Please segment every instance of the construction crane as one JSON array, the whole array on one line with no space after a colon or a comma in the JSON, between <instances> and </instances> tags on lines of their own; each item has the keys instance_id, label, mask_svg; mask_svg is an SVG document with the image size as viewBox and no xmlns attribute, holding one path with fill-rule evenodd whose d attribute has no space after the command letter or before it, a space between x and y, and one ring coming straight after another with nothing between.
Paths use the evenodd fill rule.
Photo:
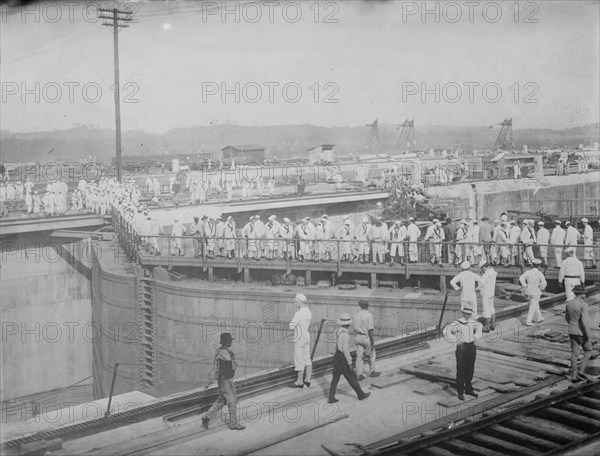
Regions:
<instances>
[{"instance_id":1,"label":"construction crane","mask_svg":"<svg viewBox=\"0 0 600 456\"><path fill-rule=\"evenodd\" d=\"M512 118L507 118L500 124L502 128L497 138L495 143L495 147L504 150L508 149L512 149L514 146L512 128Z\"/></svg>"},{"instance_id":2,"label":"construction crane","mask_svg":"<svg viewBox=\"0 0 600 456\"><path fill-rule=\"evenodd\" d=\"M413 151L416 146L415 136L414 119L410 120L406 119L403 124L397 126L397 130L402 128L396 144L396 148L402 151Z\"/></svg>"},{"instance_id":3,"label":"construction crane","mask_svg":"<svg viewBox=\"0 0 600 456\"><path fill-rule=\"evenodd\" d=\"M369 134L367 140L367 144L365 145L365 149L369 149L370 152L374 153L378 153L380 148L380 139L378 127L378 121L376 118L373 123L364 125L370 128Z\"/></svg>"}]
</instances>

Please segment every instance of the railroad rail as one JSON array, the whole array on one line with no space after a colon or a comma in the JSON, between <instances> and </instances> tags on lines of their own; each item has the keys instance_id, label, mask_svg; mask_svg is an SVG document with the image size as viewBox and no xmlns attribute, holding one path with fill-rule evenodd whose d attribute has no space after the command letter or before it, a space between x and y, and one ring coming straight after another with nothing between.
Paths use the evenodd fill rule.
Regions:
<instances>
[{"instance_id":1,"label":"railroad rail","mask_svg":"<svg viewBox=\"0 0 600 456\"><path fill-rule=\"evenodd\" d=\"M167 420L177 420L197 413L201 409L214 402L218 394L216 387L193 391L174 398L165 399L155 403L144 405L138 408L50 430L38 432L31 435L2 442L1 449L13 448L40 440L49 440L60 438L69 440L113 429L151 418L162 417ZM239 399L248 398L281 387L292 382L297 377L293 366L283 367L236 380L236 386ZM393 357L425 348L428 340L433 340L439 336L439 328L431 328L426 331L402 336L391 339L376 342L378 358ZM331 355L314 360L313 365L314 378L327 374L331 368ZM523 312L526 308L522 306L496 312L497 322L513 317ZM540 306L545 308L564 300L564 293L540 300ZM594 294L600 291L600 285L587 288L586 294Z\"/></svg>"},{"instance_id":2,"label":"railroad rail","mask_svg":"<svg viewBox=\"0 0 600 456\"><path fill-rule=\"evenodd\" d=\"M417 437L409 441L402 441L374 450L369 450L366 454L379 456L388 455L485 455L494 456L517 455L550 455L559 454L596 441L600 438L600 381L594 380L550 395L507 410L430 435Z\"/></svg>"}]
</instances>

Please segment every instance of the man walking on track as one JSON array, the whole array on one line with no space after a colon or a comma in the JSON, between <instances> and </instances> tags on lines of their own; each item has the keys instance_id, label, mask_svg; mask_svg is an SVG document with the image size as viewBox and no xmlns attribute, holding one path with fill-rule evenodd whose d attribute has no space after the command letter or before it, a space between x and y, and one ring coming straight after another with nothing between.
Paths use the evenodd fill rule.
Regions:
<instances>
[{"instance_id":1,"label":"man walking on track","mask_svg":"<svg viewBox=\"0 0 600 456\"><path fill-rule=\"evenodd\" d=\"M359 305L361 309L355 315L353 319L353 327L356 334L355 340L356 350L356 372L359 381L364 380L364 365L363 356L369 358L370 372L370 377L377 377L381 374L375 370L375 366L376 356L374 344L374 333L373 316L368 310L369 302L365 300L360 300Z\"/></svg>"},{"instance_id":2,"label":"man walking on track","mask_svg":"<svg viewBox=\"0 0 600 456\"><path fill-rule=\"evenodd\" d=\"M591 331L589 323L588 306L587 302L580 296L577 296L572 299L567 301L565 317L567 323L571 349L571 370L570 377L572 382L576 382L580 379L589 379L585 373L585 369L593 354L592 344L590 338ZM578 370L577 365L580 350L580 346L584 351L584 355ZM580 285L574 288L574 292L578 294L585 292L585 287Z\"/></svg>"},{"instance_id":3,"label":"man walking on track","mask_svg":"<svg viewBox=\"0 0 600 456\"><path fill-rule=\"evenodd\" d=\"M328 402L333 403L339 402L335 396L338 383L341 376L343 375L357 395L359 400L363 400L369 397L371 393L365 393L361 388L355 372L350 367L352 361L349 348L349 336L348 329L353 320L348 313L343 313L337 323L340 327L337 334L336 349L333 359L333 371L332 382L330 386Z\"/></svg>"},{"instance_id":4,"label":"man walking on track","mask_svg":"<svg viewBox=\"0 0 600 456\"><path fill-rule=\"evenodd\" d=\"M538 269L538 268L542 261L536 258L532 262L532 268L521 275L519 280L529 299L529 309L526 322L526 326L533 326L533 320L535 317L538 324L544 320L541 313L539 302L542 292L547 287L547 282L543 274Z\"/></svg>"},{"instance_id":5,"label":"man walking on track","mask_svg":"<svg viewBox=\"0 0 600 456\"><path fill-rule=\"evenodd\" d=\"M303 294L296 294L295 301L299 308L289 325L289 329L294 331L294 363L297 374L297 381L289 387L293 388L302 388L305 386L310 387L312 368L312 363L310 355L310 337L309 328L312 317L311 313L307 306L307 297Z\"/></svg>"},{"instance_id":6,"label":"man walking on track","mask_svg":"<svg viewBox=\"0 0 600 456\"><path fill-rule=\"evenodd\" d=\"M202 423L205 429L208 429L210 421L222 407L226 404L228 408L229 416L229 421L228 425L231 430L242 430L246 427L237 421L237 394L233 378L237 366L234 354L231 349L233 339L230 333L222 333L220 339L221 346L215 353L213 373L209 377L209 385L217 379L219 395L216 401L202 417Z\"/></svg>"},{"instance_id":7,"label":"man walking on track","mask_svg":"<svg viewBox=\"0 0 600 456\"><path fill-rule=\"evenodd\" d=\"M473 310L468 307L462 308L462 317L446 326L443 331L443 336L447 341L456 345L456 349L455 353L457 366L456 379L456 387L459 400L465 400L464 395L465 393L476 398L478 395L474 391L472 385L476 355L475 341L482 337L482 325L472 318Z\"/></svg>"}]
</instances>

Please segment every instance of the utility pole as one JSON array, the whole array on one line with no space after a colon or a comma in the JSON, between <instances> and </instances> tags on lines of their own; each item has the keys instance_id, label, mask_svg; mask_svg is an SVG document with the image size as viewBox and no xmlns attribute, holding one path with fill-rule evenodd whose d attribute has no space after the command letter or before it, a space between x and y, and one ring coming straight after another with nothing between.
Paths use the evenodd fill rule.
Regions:
<instances>
[{"instance_id":1,"label":"utility pole","mask_svg":"<svg viewBox=\"0 0 600 456\"><path fill-rule=\"evenodd\" d=\"M118 34L119 28L129 27L128 23L134 20L131 18L132 12L120 10L116 8L108 9L98 8L99 13L107 13L106 15L100 14L97 16L105 21L101 25L113 28L114 54L114 90L115 112L116 134L116 176L118 181L121 182L121 167L122 163L121 154L121 128L120 105L119 59L118 46Z\"/></svg>"}]
</instances>

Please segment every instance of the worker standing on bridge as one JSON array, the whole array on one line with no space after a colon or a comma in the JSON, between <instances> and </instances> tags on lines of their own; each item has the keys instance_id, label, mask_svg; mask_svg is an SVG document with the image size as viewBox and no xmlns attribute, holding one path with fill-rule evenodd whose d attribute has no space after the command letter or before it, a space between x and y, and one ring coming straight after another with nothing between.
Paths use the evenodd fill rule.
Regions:
<instances>
[{"instance_id":1,"label":"worker standing on bridge","mask_svg":"<svg viewBox=\"0 0 600 456\"><path fill-rule=\"evenodd\" d=\"M186 233L186 229L182 222L177 218L174 219L174 224L172 228L171 236L175 238L172 241L172 247L171 254L176 255L183 256L182 239L181 237Z\"/></svg>"},{"instance_id":2,"label":"worker standing on bridge","mask_svg":"<svg viewBox=\"0 0 600 456\"><path fill-rule=\"evenodd\" d=\"M295 250L295 242L293 241L294 233L294 228L289 218L283 218L283 223L279 230L279 236L284 240L280 244L281 251L281 255L284 259L289 260L295 259L296 255Z\"/></svg>"},{"instance_id":3,"label":"worker standing on bridge","mask_svg":"<svg viewBox=\"0 0 600 456\"><path fill-rule=\"evenodd\" d=\"M363 217L361 225L357 228L357 238L359 242L358 251L359 261L362 263L366 263L369 259L370 248L370 244L372 239L372 232L373 228L369 221L369 217Z\"/></svg>"},{"instance_id":4,"label":"worker standing on bridge","mask_svg":"<svg viewBox=\"0 0 600 456\"><path fill-rule=\"evenodd\" d=\"M535 220L523 220L523 229L521 235L521 240L525 246L525 265L531 265L534 258L533 248L533 244L536 244L537 240L534 228Z\"/></svg>"},{"instance_id":5,"label":"worker standing on bridge","mask_svg":"<svg viewBox=\"0 0 600 456\"><path fill-rule=\"evenodd\" d=\"M495 329L495 312L494 301L495 291L497 272L493 269L489 263L482 259L479 265L480 265L482 275L481 280L482 285L480 289L482 297L482 316L484 319L484 323L483 332L488 332Z\"/></svg>"},{"instance_id":6,"label":"worker standing on bridge","mask_svg":"<svg viewBox=\"0 0 600 456\"><path fill-rule=\"evenodd\" d=\"M418 259L418 246L417 241L421 234L421 232L417 225L416 225L413 216L408 219L407 235L409 243L408 245L409 263L417 263Z\"/></svg>"},{"instance_id":7,"label":"worker standing on bridge","mask_svg":"<svg viewBox=\"0 0 600 456\"><path fill-rule=\"evenodd\" d=\"M205 236L207 244L207 257L211 258L215 258L215 248L217 232L217 223L213 217L209 217L208 221L205 225Z\"/></svg>"},{"instance_id":8,"label":"worker standing on bridge","mask_svg":"<svg viewBox=\"0 0 600 456\"><path fill-rule=\"evenodd\" d=\"M302 388L305 386L310 387L312 371L312 361L310 355L310 336L309 327L312 319L312 315L307 305L307 299L304 294L298 293L295 298L295 302L298 307L298 310L289 324L289 329L294 331L294 364L297 375L297 381L289 387L293 388Z\"/></svg>"},{"instance_id":9,"label":"worker standing on bridge","mask_svg":"<svg viewBox=\"0 0 600 456\"><path fill-rule=\"evenodd\" d=\"M552 231L550 242L554 247L554 251L556 264L555 268L560 268L563 260L563 252L565 236L566 234L564 230L561 225L561 221L556 220L554 229Z\"/></svg>"},{"instance_id":10,"label":"worker standing on bridge","mask_svg":"<svg viewBox=\"0 0 600 456\"><path fill-rule=\"evenodd\" d=\"M565 248L572 248L574 252L575 256L577 256L577 250L578 241L581 236L577 229L573 227L570 221L566 221L565 224L566 228L565 243Z\"/></svg>"},{"instance_id":11,"label":"worker standing on bridge","mask_svg":"<svg viewBox=\"0 0 600 456\"><path fill-rule=\"evenodd\" d=\"M558 278L559 283L564 283L565 292L567 300L572 300L575 296L573 292L574 287L585 283L585 271L582 263L575 255L575 250L572 246L564 250L568 257L561 263Z\"/></svg>"},{"instance_id":12,"label":"worker standing on bridge","mask_svg":"<svg viewBox=\"0 0 600 456\"><path fill-rule=\"evenodd\" d=\"M455 251L456 261L457 265L462 263L467 260L467 237L468 229L466 220L462 219L459 223L460 225L456 231L455 235L456 243Z\"/></svg>"},{"instance_id":13,"label":"worker standing on bridge","mask_svg":"<svg viewBox=\"0 0 600 456\"><path fill-rule=\"evenodd\" d=\"M542 267L547 269L548 265L548 245L550 241L550 234L548 230L544 226L544 222L539 220L538 225L539 229L536 235L536 238L540 256L542 261Z\"/></svg>"},{"instance_id":14,"label":"worker standing on bridge","mask_svg":"<svg viewBox=\"0 0 600 456\"><path fill-rule=\"evenodd\" d=\"M456 377L456 387L459 400L464 400L464 393L476 398L479 396L474 391L472 384L476 355L476 350L475 341L482 337L482 324L476 321L473 315L473 309L465 306L462 310L462 317L446 326L443 331L443 336L447 341L456 345L455 353L457 366Z\"/></svg>"},{"instance_id":15,"label":"worker standing on bridge","mask_svg":"<svg viewBox=\"0 0 600 456\"><path fill-rule=\"evenodd\" d=\"M219 394L216 401L202 417L202 423L204 428L208 430L209 422L224 405L228 406L229 420L228 427L232 430L242 430L246 428L237 421L237 394L235 384L233 380L237 366L234 353L231 349L233 339L230 333L222 333L220 337L221 347L216 350L213 365L213 372L209 377L209 382L207 388L215 379L218 383L218 390Z\"/></svg>"},{"instance_id":16,"label":"worker standing on bridge","mask_svg":"<svg viewBox=\"0 0 600 456\"><path fill-rule=\"evenodd\" d=\"M480 277L471 271L469 270L471 266L468 261L464 261L461 265L462 272L458 274L450 281L450 285L454 288L455 292L460 290L460 296L461 308L463 309L467 307L470 308L475 319L477 316L477 301L476 288L482 286L483 284Z\"/></svg>"},{"instance_id":17,"label":"worker standing on bridge","mask_svg":"<svg viewBox=\"0 0 600 456\"><path fill-rule=\"evenodd\" d=\"M224 252L227 258L235 258L235 250L236 228L235 223L232 216L228 216L228 217L224 225L223 233L224 239Z\"/></svg>"},{"instance_id":18,"label":"worker standing on bridge","mask_svg":"<svg viewBox=\"0 0 600 456\"><path fill-rule=\"evenodd\" d=\"M568 300L566 305L565 318L568 325L568 331L571 349L571 371L570 376L572 382L576 382L580 378L585 380L589 378L585 373L586 367L593 354L592 344L590 340L591 330L590 330L588 306L587 302L580 295ZM580 285L575 287L573 291L577 294L585 293L585 287ZM577 363L581 346L585 354L578 368Z\"/></svg>"},{"instance_id":19,"label":"worker standing on bridge","mask_svg":"<svg viewBox=\"0 0 600 456\"><path fill-rule=\"evenodd\" d=\"M390 248L390 266L394 265L394 260L397 254L400 260L400 265L404 265L404 240L407 235L407 230L405 226L401 221L397 220L394 224L389 230Z\"/></svg>"},{"instance_id":20,"label":"worker standing on bridge","mask_svg":"<svg viewBox=\"0 0 600 456\"><path fill-rule=\"evenodd\" d=\"M537 269L542 261L536 258L532 262L532 268L524 273L518 278L529 300L529 308L525 326L533 326L533 320L535 317L537 323L544 321L539 305L539 303L542 292L547 287L547 282L543 274Z\"/></svg>"},{"instance_id":21,"label":"worker standing on bridge","mask_svg":"<svg viewBox=\"0 0 600 456\"><path fill-rule=\"evenodd\" d=\"M331 404L339 401L335 396L339 380L342 374L356 393L359 400L363 400L369 397L371 393L365 393L360 386L356 373L351 367L352 361L349 348L349 327L352 322L352 318L348 313L343 313L338 321L339 328L337 332L336 349L333 359L333 371L332 380L329 391L329 395L328 402Z\"/></svg>"},{"instance_id":22,"label":"worker standing on bridge","mask_svg":"<svg viewBox=\"0 0 600 456\"><path fill-rule=\"evenodd\" d=\"M584 243L584 258L586 261L586 269L596 269L596 264L594 256L593 241L593 230L589 223L588 218L582 218L581 221L584 226L583 235L582 235Z\"/></svg>"},{"instance_id":23,"label":"worker standing on bridge","mask_svg":"<svg viewBox=\"0 0 600 456\"><path fill-rule=\"evenodd\" d=\"M508 239L511 246L510 259L510 266L517 266L519 263L519 249L520 251L519 241L521 233L521 228L518 226L516 221L512 220L510 223L509 239Z\"/></svg>"},{"instance_id":24,"label":"worker standing on bridge","mask_svg":"<svg viewBox=\"0 0 600 456\"><path fill-rule=\"evenodd\" d=\"M364 380L364 356L368 359L370 370L370 377L374 378L379 376L381 372L376 372L375 366L376 356L374 344L374 327L372 314L368 311L369 303L367 300L360 300L358 304L360 309L354 316L352 320L352 325L356 335L355 339L356 351L356 372L359 381Z\"/></svg>"}]
</instances>

